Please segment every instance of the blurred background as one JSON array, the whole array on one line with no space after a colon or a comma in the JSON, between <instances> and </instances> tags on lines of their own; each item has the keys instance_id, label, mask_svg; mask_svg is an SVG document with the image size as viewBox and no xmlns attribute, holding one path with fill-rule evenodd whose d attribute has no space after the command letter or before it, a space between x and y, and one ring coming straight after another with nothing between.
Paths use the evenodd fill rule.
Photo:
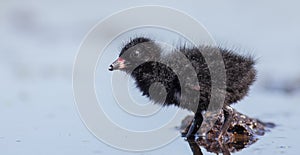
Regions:
<instances>
[{"instance_id":1,"label":"blurred background","mask_svg":"<svg viewBox=\"0 0 300 155\"><path fill-rule=\"evenodd\" d=\"M218 44L225 48L237 49L237 52L254 54L258 59L257 69L258 73L258 78L248 97L238 105L234 106L238 110L252 117L273 122L278 126L250 147L235 154L297 154L299 125L300 107L300 51L300 18L299 1L294 0L278 1L264 0L253 0L249 1L231 0L224 1L218 0L205 1L201 0L182 1L168 0L152 0L151 2L143 0L80 1L56 0L25 0L21 1L13 0L0 0L0 95L0 154L12 155L21 154L139 154L192 154L188 146L181 138L160 149L143 153L124 152L110 147L96 139L87 129L81 121L74 102L72 90L72 67L80 44L89 30L100 21L111 14L126 8L143 5L158 5L171 7L183 11L196 19L206 27Z\"/></svg>"}]
</instances>

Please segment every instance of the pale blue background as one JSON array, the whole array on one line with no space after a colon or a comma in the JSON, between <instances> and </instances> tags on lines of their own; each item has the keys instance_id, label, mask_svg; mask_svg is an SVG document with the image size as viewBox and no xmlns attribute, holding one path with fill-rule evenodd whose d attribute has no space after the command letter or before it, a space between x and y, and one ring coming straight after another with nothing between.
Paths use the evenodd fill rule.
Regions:
<instances>
[{"instance_id":1,"label":"pale blue background","mask_svg":"<svg viewBox=\"0 0 300 155\"><path fill-rule=\"evenodd\" d=\"M277 123L278 127L273 130L250 147L235 154L287 154L291 155L298 154L297 149L299 145L298 141L300 102L299 92L300 84L300 47L299 43L300 31L299 2L295 0L278 1L264 0L250 0L252 1L230 0L225 1L217 0L206 1L198 0L185 1L165 0L157 0L147 1L143 0L79 1L38 0L10 1L0 0L0 95L0 154L10 155L25 154L71 154L76 155L105 154L145 154L149 155L164 154L191 154L188 144L179 138L168 146L151 152L143 153L135 153L125 152L113 149L99 141L88 131L81 121L75 106L72 91L72 67L76 54L81 42L88 31L99 21L117 11L131 7L148 4L172 7L185 12L195 18L205 26L219 44L225 47L236 49L241 53L251 53L259 59L257 67L259 73L258 78L249 96L234 108L248 115ZM134 126L133 122L127 121L129 126ZM291 89L296 91L287 92L283 89ZM110 76L110 72L104 72L105 76ZM138 96L137 91L134 95ZM108 62L113 60L104 60Z\"/></svg>"}]
</instances>

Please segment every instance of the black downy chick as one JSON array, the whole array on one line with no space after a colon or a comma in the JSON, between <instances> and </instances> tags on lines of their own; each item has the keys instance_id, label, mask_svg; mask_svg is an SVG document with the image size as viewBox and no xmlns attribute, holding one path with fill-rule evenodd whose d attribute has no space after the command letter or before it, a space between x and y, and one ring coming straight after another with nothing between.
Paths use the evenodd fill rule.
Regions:
<instances>
[{"instance_id":1,"label":"black downy chick","mask_svg":"<svg viewBox=\"0 0 300 155\"><path fill-rule=\"evenodd\" d=\"M225 98L221 104L224 114L224 122L218 139L222 139L222 135L226 132L230 124L233 110L229 105L235 103L247 95L250 85L255 81L256 71L254 68L255 62L252 58L238 55L229 50L224 49L217 47L204 46L194 47L182 47L175 49L168 53L164 52L165 49L158 43L148 38L140 37L130 40L123 48L119 54L119 58L109 66L109 71L118 70L124 71L132 77L135 81L137 88L139 88L143 95L148 97L155 103L162 104L163 106L170 105L175 105L179 107L193 111L195 115L186 135L187 138L194 138L194 134L197 132L201 125L203 120L202 112L207 110L212 95L224 94ZM226 80L219 78L217 82L223 82L227 86L216 94L211 94L212 88L212 82L211 73L214 72L218 73L220 68L213 68L216 70L210 70L205 58L203 55L205 53L213 57L218 52L224 62ZM192 78L195 75L196 80ZM217 64L213 62L209 64Z\"/></svg>"}]
</instances>

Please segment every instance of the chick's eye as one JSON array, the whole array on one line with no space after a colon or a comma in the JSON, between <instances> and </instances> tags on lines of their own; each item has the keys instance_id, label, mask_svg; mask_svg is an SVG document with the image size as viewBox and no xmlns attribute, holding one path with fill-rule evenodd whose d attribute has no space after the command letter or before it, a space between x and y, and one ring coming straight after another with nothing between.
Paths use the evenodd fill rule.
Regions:
<instances>
[{"instance_id":1,"label":"chick's eye","mask_svg":"<svg viewBox=\"0 0 300 155\"><path fill-rule=\"evenodd\" d=\"M135 51L132 53L132 57L137 57L135 58L140 57L141 53L140 55L140 51L136 51L138 50Z\"/></svg>"}]
</instances>

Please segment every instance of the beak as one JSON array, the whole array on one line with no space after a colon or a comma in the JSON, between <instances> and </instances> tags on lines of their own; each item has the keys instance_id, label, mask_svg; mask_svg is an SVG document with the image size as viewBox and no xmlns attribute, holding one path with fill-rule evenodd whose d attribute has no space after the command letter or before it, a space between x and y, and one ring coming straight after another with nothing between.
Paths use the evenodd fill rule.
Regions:
<instances>
[{"instance_id":1,"label":"beak","mask_svg":"<svg viewBox=\"0 0 300 155\"><path fill-rule=\"evenodd\" d=\"M109 71L118 70L125 68L125 60L122 58L120 57L110 65L108 69Z\"/></svg>"}]
</instances>

